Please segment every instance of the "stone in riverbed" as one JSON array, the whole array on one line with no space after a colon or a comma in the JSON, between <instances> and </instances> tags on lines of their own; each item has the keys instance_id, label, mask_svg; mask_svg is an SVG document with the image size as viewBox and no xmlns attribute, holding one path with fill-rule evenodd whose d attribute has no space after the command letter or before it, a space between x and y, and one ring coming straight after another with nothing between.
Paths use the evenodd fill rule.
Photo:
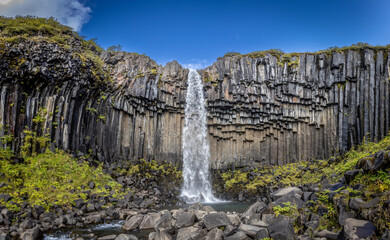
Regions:
<instances>
[{"instance_id":1,"label":"stone in riverbed","mask_svg":"<svg viewBox=\"0 0 390 240\"><path fill-rule=\"evenodd\" d=\"M122 227L124 230L128 230L129 231L135 229L139 226L143 219L143 215L139 214L132 216L129 220L128 219Z\"/></svg>"},{"instance_id":2,"label":"stone in riverbed","mask_svg":"<svg viewBox=\"0 0 390 240\"><path fill-rule=\"evenodd\" d=\"M219 213L210 213L206 215L205 215L203 220L207 230L210 230L216 227L221 227L225 226L230 225L230 223L229 219L226 214L226 213L221 212Z\"/></svg>"}]
</instances>

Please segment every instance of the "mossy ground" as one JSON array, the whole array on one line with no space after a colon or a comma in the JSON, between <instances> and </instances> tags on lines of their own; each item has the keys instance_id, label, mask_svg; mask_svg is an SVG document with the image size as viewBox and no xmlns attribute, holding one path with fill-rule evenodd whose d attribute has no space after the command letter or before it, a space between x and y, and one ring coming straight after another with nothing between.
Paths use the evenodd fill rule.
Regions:
<instances>
[{"instance_id":1,"label":"mossy ground","mask_svg":"<svg viewBox=\"0 0 390 240\"><path fill-rule=\"evenodd\" d=\"M54 153L48 150L44 153L31 157L24 158L24 163L15 163L12 157L14 153L2 149L0 152L0 174L3 185L0 189L0 193L5 193L12 197L12 200L8 202L0 201L1 204L5 204L9 209L17 211L24 202L28 203L30 206L39 205L47 209L53 206L62 206L64 205L71 206L76 199L87 199L86 189L92 192L90 193L106 196L112 191L118 194L121 186L108 175L103 173L102 164L97 167L91 167L86 161L80 162L61 150ZM89 182L94 182L95 186L92 190L88 188ZM112 190L106 190L105 185L111 186Z\"/></svg>"}]
</instances>

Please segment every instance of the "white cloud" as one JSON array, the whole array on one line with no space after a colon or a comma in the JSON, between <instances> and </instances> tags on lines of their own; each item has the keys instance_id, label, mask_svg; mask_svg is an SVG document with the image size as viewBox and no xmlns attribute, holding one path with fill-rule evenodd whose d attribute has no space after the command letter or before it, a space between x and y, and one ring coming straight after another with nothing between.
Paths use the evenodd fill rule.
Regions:
<instances>
[{"instance_id":1,"label":"white cloud","mask_svg":"<svg viewBox=\"0 0 390 240\"><path fill-rule=\"evenodd\" d=\"M184 63L181 65L185 68L194 69L203 69L211 65L212 63L211 61L204 59L203 60L197 59L193 59L190 61L192 62Z\"/></svg>"},{"instance_id":2,"label":"white cloud","mask_svg":"<svg viewBox=\"0 0 390 240\"><path fill-rule=\"evenodd\" d=\"M82 25L88 21L91 9L83 4L78 0L0 0L0 15L9 17L13 17L19 15L23 16L28 15L40 17L54 17L63 24L72 27L75 31L80 31Z\"/></svg>"}]
</instances>

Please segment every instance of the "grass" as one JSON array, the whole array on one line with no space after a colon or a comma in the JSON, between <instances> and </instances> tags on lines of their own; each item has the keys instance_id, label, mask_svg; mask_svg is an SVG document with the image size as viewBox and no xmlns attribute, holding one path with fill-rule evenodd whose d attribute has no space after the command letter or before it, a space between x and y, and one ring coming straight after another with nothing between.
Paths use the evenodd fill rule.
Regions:
<instances>
[{"instance_id":1,"label":"grass","mask_svg":"<svg viewBox=\"0 0 390 240\"><path fill-rule=\"evenodd\" d=\"M236 57L240 58L244 57L257 58L264 57L269 54L278 58L278 63L283 66L284 62L288 62L289 67L297 67L298 63L298 60L291 60L291 56L295 56L299 57L300 54L325 54L330 55L334 53L340 53L348 51L360 51L368 49L375 51L385 51L385 56L387 56L387 53L390 49L390 44L383 46L377 45L379 46L373 46L367 43L358 42L358 43L347 46L341 47L335 46L324 50L320 50L316 52L304 52L298 53L300 52L285 53L279 49L272 49L252 52L246 54L242 54L238 52L229 52L224 55L223 58L228 57Z\"/></svg>"}]
</instances>

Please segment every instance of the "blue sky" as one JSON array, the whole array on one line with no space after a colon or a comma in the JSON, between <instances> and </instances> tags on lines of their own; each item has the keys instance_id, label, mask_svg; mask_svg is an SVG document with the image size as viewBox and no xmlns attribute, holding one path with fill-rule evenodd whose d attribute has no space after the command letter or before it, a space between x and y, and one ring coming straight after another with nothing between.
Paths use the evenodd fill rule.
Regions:
<instances>
[{"instance_id":1,"label":"blue sky","mask_svg":"<svg viewBox=\"0 0 390 240\"><path fill-rule=\"evenodd\" d=\"M54 16L73 3L77 3L81 6L72 8L82 14L79 24L74 27L80 30L80 34L92 38L96 37L100 45L106 48L112 45L121 44L124 51L143 53L149 56L160 64L173 60L187 66L204 67L210 65L219 57L230 51L235 51L243 53L274 48L278 48L286 52L292 52L315 51L333 46L343 46L358 42L367 42L373 45L385 45L390 43L390 0L303 0L299 1L287 0L226 0L222 1L216 0L181 1L113 0L19 0L19 2L58 2L62 5ZM12 2L17 0L0 0L0 2ZM58 20L72 22L64 17Z\"/></svg>"}]
</instances>

